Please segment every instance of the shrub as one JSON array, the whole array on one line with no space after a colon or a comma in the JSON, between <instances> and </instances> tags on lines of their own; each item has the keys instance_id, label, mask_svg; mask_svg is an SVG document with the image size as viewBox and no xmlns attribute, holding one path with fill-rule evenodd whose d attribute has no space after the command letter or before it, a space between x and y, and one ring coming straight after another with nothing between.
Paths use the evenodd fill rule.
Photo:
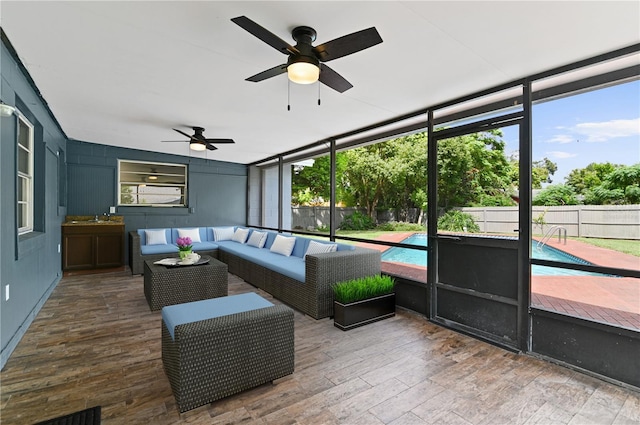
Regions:
<instances>
[{"instance_id":1,"label":"shrub","mask_svg":"<svg viewBox=\"0 0 640 425\"><path fill-rule=\"evenodd\" d=\"M426 231L426 227L418 223L398 222L392 221L390 222L384 223L378 226L377 229L383 231L415 231L422 232Z\"/></svg>"},{"instance_id":2,"label":"shrub","mask_svg":"<svg viewBox=\"0 0 640 425\"><path fill-rule=\"evenodd\" d=\"M551 185L542 190L532 201L532 205L541 206L577 205L579 203L575 192L572 186L561 184L556 185Z\"/></svg>"},{"instance_id":3,"label":"shrub","mask_svg":"<svg viewBox=\"0 0 640 425\"><path fill-rule=\"evenodd\" d=\"M458 210L450 210L438 219L438 229L440 230L460 232L466 231L467 232L479 232L480 228L475 222L472 215Z\"/></svg>"},{"instance_id":4,"label":"shrub","mask_svg":"<svg viewBox=\"0 0 640 425\"><path fill-rule=\"evenodd\" d=\"M379 275L354 279L338 283L333 286L334 295L334 299L340 303L345 304L392 293L394 289L395 281L389 276Z\"/></svg>"},{"instance_id":5,"label":"shrub","mask_svg":"<svg viewBox=\"0 0 640 425\"><path fill-rule=\"evenodd\" d=\"M358 211L356 211L351 214L346 216L340 226L340 230L367 230L374 229L375 225L373 221L369 216L362 213Z\"/></svg>"}]
</instances>

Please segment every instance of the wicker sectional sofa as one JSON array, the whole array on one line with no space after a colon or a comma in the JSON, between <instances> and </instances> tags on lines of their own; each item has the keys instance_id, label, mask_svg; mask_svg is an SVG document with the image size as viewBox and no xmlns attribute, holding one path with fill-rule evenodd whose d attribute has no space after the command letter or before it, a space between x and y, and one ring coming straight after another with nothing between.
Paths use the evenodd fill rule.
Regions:
<instances>
[{"instance_id":1,"label":"wicker sectional sofa","mask_svg":"<svg viewBox=\"0 0 640 425\"><path fill-rule=\"evenodd\" d=\"M218 230L231 230L231 228L201 227L199 230L202 242L200 250L194 243L194 250L199 253L205 253L227 264L229 273L234 274L306 314L316 319L333 316L333 298L332 285L340 281L379 274L381 270L381 257L379 251L339 243L335 244L300 236L280 235L295 238L295 243L289 257L273 251L275 241L279 234L275 232L255 229L234 227L233 231L240 229L248 233L244 242L218 237L224 232ZM130 263L133 274L143 273L144 260L155 260L177 254L177 246L156 247L145 246L145 229L130 232ZM336 251L310 254L310 245L318 246L318 244L330 244ZM263 247L251 246L249 242L254 231L263 233ZM168 235L177 234L177 229L166 229Z\"/></svg>"}]
</instances>

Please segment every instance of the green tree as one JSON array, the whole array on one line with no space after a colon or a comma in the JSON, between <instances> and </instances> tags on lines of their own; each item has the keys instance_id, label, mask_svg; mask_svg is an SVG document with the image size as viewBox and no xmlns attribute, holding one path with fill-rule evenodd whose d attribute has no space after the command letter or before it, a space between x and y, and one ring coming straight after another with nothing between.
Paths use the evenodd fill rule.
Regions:
<instances>
[{"instance_id":1,"label":"green tree","mask_svg":"<svg viewBox=\"0 0 640 425\"><path fill-rule=\"evenodd\" d=\"M532 162L532 188L537 189L541 188L543 183L552 183L552 177L558 169L557 164L545 157L541 160Z\"/></svg>"},{"instance_id":2,"label":"green tree","mask_svg":"<svg viewBox=\"0 0 640 425\"><path fill-rule=\"evenodd\" d=\"M326 155L315 159L313 165L309 166L292 165L292 203L299 205L314 205L321 204L330 200L330 156ZM341 176L346 166L347 158L341 153L336 154L336 175ZM343 191L340 190L342 186L338 184L336 190L336 202L340 202L344 196Z\"/></svg>"},{"instance_id":3,"label":"green tree","mask_svg":"<svg viewBox=\"0 0 640 425\"><path fill-rule=\"evenodd\" d=\"M350 150L345 152L349 165L345 168L343 184L345 188L349 193L355 205L366 208L368 215L375 220L377 208L391 208L422 207L414 204L412 196L420 190L425 191L427 182L426 164L427 142L425 133L418 133L371 145Z\"/></svg>"},{"instance_id":4,"label":"green tree","mask_svg":"<svg viewBox=\"0 0 640 425\"><path fill-rule=\"evenodd\" d=\"M438 191L438 205L446 210L456 207L483 205L513 205L514 203L509 196L513 189L512 184L513 171L512 166L505 156L504 151L505 143L502 139L502 133L498 129L492 131L477 133L445 139L438 142L438 166L439 170Z\"/></svg>"},{"instance_id":5,"label":"green tree","mask_svg":"<svg viewBox=\"0 0 640 425\"><path fill-rule=\"evenodd\" d=\"M584 194L589 190L593 189L597 186L601 185L607 176L620 166L608 162L606 163L591 163L584 168L576 169L572 170L566 178L566 184L572 186L577 194Z\"/></svg>"},{"instance_id":6,"label":"green tree","mask_svg":"<svg viewBox=\"0 0 640 425\"><path fill-rule=\"evenodd\" d=\"M542 183L552 183L552 177L557 170L557 164L545 157L541 160L536 161L532 161L531 184L533 189L538 189L542 188ZM517 155L512 155L508 158L510 165L510 180L515 188L519 186L519 160Z\"/></svg>"},{"instance_id":7,"label":"green tree","mask_svg":"<svg viewBox=\"0 0 640 425\"><path fill-rule=\"evenodd\" d=\"M591 188L585 189L585 203L593 205L614 204L633 204L640 203L640 163L629 166L619 166L609 173L605 175L601 183Z\"/></svg>"},{"instance_id":8,"label":"green tree","mask_svg":"<svg viewBox=\"0 0 640 425\"><path fill-rule=\"evenodd\" d=\"M538 206L551 206L572 205L576 205L579 203L574 190L572 186L561 184L547 186L532 200L532 204Z\"/></svg>"}]
</instances>

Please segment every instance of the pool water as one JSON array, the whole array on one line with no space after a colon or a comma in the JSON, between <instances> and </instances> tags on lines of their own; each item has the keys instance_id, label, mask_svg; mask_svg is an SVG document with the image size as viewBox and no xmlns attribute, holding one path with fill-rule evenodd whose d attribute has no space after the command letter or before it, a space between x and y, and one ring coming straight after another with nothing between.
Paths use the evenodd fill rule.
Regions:
<instances>
[{"instance_id":1,"label":"pool water","mask_svg":"<svg viewBox=\"0 0 640 425\"><path fill-rule=\"evenodd\" d=\"M396 262L421 266L426 267L428 252L404 248L393 247L382 253L382 261ZM591 265L592 263L586 261L560 250L547 245L537 248L537 241L532 241L532 248L533 258L554 261L558 261L577 264ZM594 273L567 269L536 265L532 265L532 275L539 275L564 276L597 276L600 274ZM427 234L415 234L402 241L402 243L420 246L427 246Z\"/></svg>"}]
</instances>

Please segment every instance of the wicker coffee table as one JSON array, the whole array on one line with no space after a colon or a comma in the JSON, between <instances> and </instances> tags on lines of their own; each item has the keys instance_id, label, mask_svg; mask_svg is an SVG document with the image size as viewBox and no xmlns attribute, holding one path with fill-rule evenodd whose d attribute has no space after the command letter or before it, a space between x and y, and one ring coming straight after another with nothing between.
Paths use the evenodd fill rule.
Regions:
<instances>
[{"instance_id":1,"label":"wicker coffee table","mask_svg":"<svg viewBox=\"0 0 640 425\"><path fill-rule=\"evenodd\" d=\"M225 296L228 294L227 265L209 256L202 256L201 260L209 260L205 264L171 267L156 264L148 260L144 262L144 292L151 311L159 310L165 306Z\"/></svg>"}]
</instances>

